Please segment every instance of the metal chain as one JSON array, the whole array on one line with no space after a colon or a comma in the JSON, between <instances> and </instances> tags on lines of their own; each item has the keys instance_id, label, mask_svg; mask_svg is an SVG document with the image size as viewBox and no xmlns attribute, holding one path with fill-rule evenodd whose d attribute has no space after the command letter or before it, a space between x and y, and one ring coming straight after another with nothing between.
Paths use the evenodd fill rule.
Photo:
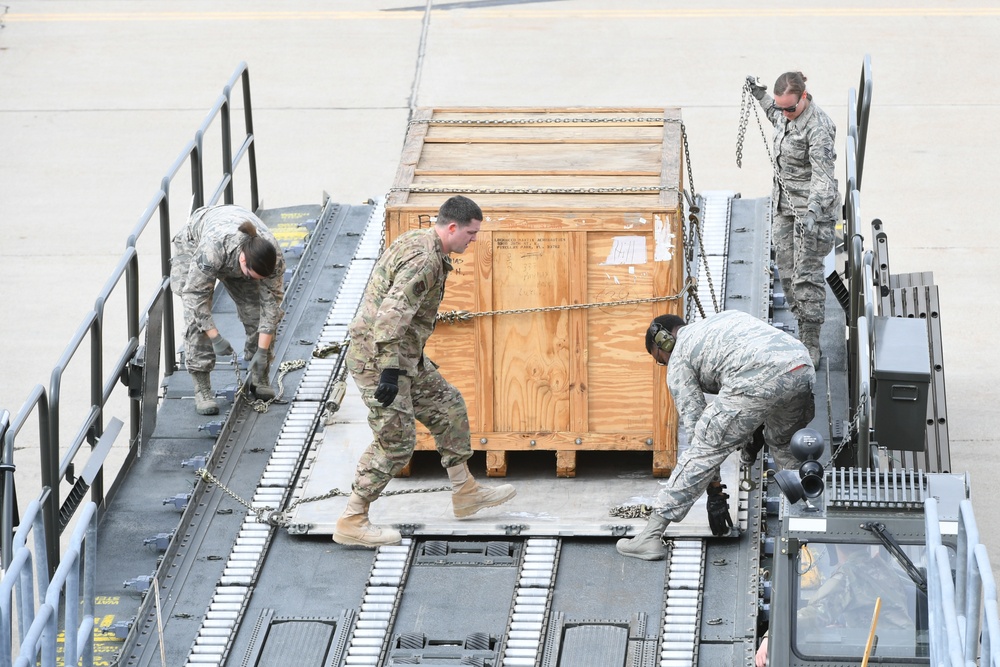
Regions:
<instances>
[{"instance_id":1,"label":"metal chain","mask_svg":"<svg viewBox=\"0 0 1000 667\"><path fill-rule=\"evenodd\" d=\"M609 516L628 519L641 519L648 518L653 509L650 505L642 504L625 504L612 507L609 511Z\"/></svg>"},{"instance_id":2,"label":"metal chain","mask_svg":"<svg viewBox=\"0 0 1000 667\"><path fill-rule=\"evenodd\" d=\"M769 142L760 120L759 112L753 114L765 147L773 172L781 193L787 202L792 212L795 227L798 233L802 233L802 224L798 213L793 205L786 186L779 169L775 158L772 154ZM749 119L751 107L756 107L756 100L752 95L749 82L744 82L741 97L741 111L736 152L737 166L742 168L742 150L746 128Z\"/></svg>"},{"instance_id":3,"label":"metal chain","mask_svg":"<svg viewBox=\"0 0 1000 667\"><path fill-rule=\"evenodd\" d=\"M706 280L707 281L714 309L716 313L720 312L720 308L714 287L707 261L703 239L701 232L701 222L697 215L698 211L696 206L689 219L694 230L701 256L701 260L705 268ZM701 304L696 295L695 299L702 318L706 316Z\"/></svg>"},{"instance_id":4,"label":"metal chain","mask_svg":"<svg viewBox=\"0 0 1000 667\"><path fill-rule=\"evenodd\" d=\"M413 119L408 122L412 125L420 124L433 125L520 125L543 124L571 124L594 123L680 123L680 119L659 117L551 117L544 117L525 118L479 119Z\"/></svg>"},{"instance_id":5,"label":"metal chain","mask_svg":"<svg viewBox=\"0 0 1000 667\"><path fill-rule=\"evenodd\" d=\"M693 245L688 243L686 227L681 224L682 245L687 251L687 273L689 277L689 281L694 281L694 260ZM691 321L691 311L692 303L696 306L702 318L705 318L705 312L696 288L689 289L691 300L688 304L685 314L685 320ZM711 287L711 277L706 263L706 277ZM701 258L704 263L705 260L704 247L701 250ZM689 220L696 214L692 212L689 216ZM696 208L692 206L692 210ZM714 296L714 288L712 292Z\"/></svg>"},{"instance_id":6,"label":"metal chain","mask_svg":"<svg viewBox=\"0 0 1000 667\"><path fill-rule=\"evenodd\" d=\"M289 525L288 514L297 507L302 504L324 500L340 496L347 497L351 495L349 491L345 492L336 487L325 493L320 495L301 498L288 506L285 510L279 511L275 507L267 506L254 508L251 503L241 497L205 468L201 468L195 471L196 475L209 484L214 484L237 502L254 514L258 523L265 523L275 526L284 527ZM433 493L453 490L451 486L442 486L411 489L404 489L382 492L379 497L421 493Z\"/></svg>"},{"instance_id":7,"label":"metal chain","mask_svg":"<svg viewBox=\"0 0 1000 667\"><path fill-rule=\"evenodd\" d=\"M234 351L233 356L233 362L236 378L236 395L244 393L251 408L255 411L262 414L266 412L273 403L280 402L284 389L283 381L285 375L292 371L305 367L305 360L301 359L283 361L278 367L277 385L278 389L274 397L265 401L252 396L249 389L250 382L244 383L237 356Z\"/></svg>"},{"instance_id":8,"label":"metal chain","mask_svg":"<svg viewBox=\"0 0 1000 667\"><path fill-rule=\"evenodd\" d=\"M480 317L515 314L521 314L584 309L641 304L681 299L687 291L692 291L696 286L694 278L689 278L685 285L678 294L662 296L582 304L572 304L557 306L543 306L530 308L474 312L462 311L449 311L437 314L437 320L443 322L451 324L467 321Z\"/></svg>"},{"instance_id":9,"label":"metal chain","mask_svg":"<svg viewBox=\"0 0 1000 667\"><path fill-rule=\"evenodd\" d=\"M681 135L685 161L688 175L688 182L692 199L696 198L696 192L693 180L693 173L691 164L688 138L685 124L680 122Z\"/></svg>"},{"instance_id":10,"label":"metal chain","mask_svg":"<svg viewBox=\"0 0 1000 667\"><path fill-rule=\"evenodd\" d=\"M837 448L833 453L827 465L824 470L828 469L832 466L843 449L856 436L860 435L860 427L861 415L865 407L866 401L861 401L853 416L848 422L846 431Z\"/></svg>"}]
</instances>

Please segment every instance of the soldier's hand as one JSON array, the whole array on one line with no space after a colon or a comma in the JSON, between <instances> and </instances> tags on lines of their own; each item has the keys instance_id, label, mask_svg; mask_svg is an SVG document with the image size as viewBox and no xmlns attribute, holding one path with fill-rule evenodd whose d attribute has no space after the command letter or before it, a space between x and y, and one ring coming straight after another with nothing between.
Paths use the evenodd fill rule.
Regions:
<instances>
[{"instance_id":1,"label":"soldier's hand","mask_svg":"<svg viewBox=\"0 0 1000 667\"><path fill-rule=\"evenodd\" d=\"M815 229L816 223L816 215L811 211L807 211L805 215L801 219L802 224L805 231L809 233L813 233Z\"/></svg>"},{"instance_id":2,"label":"soldier's hand","mask_svg":"<svg viewBox=\"0 0 1000 667\"><path fill-rule=\"evenodd\" d=\"M393 403L398 393L398 383L399 369L385 369L380 373L379 383L374 394L375 399L379 401L383 407L387 407Z\"/></svg>"},{"instance_id":3,"label":"soldier's hand","mask_svg":"<svg viewBox=\"0 0 1000 667\"><path fill-rule=\"evenodd\" d=\"M230 356L234 354L233 348L227 339L225 338L219 333L216 337L211 339L211 343L214 351L217 356Z\"/></svg>"},{"instance_id":4,"label":"soldier's hand","mask_svg":"<svg viewBox=\"0 0 1000 667\"><path fill-rule=\"evenodd\" d=\"M709 525L712 531L713 535L718 536L728 535L733 524L729 511L728 494L724 493L725 485L709 485L707 492L708 496L707 501L707 508Z\"/></svg>"},{"instance_id":5,"label":"soldier's hand","mask_svg":"<svg viewBox=\"0 0 1000 667\"><path fill-rule=\"evenodd\" d=\"M750 92L757 100L761 100L767 90L767 86L758 83L757 77L753 75L748 75L746 79L746 84Z\"/></svg>"},{"instance_id":6,"label":"soldier's hand","mask_svg":"<svg viewBox=\"0 0 1000 667\"><path fill-rule=\"evenodd\" d=\"M251 359L248 367L248 371L251 377L256 378L260 378L267 374L268 368L268 359L269 353L267 349L259 347Z\"/></svg>"},{"instance_id":7,"label":"soldier's hand","mask_svg":"<svg viewBox=\"0 0 1000 667\"><path fill-rule=\"evenodd\" d=\"M748 466L753 464L756 460L759 453L764 448L765 442L763 432L763 425L761 425L753 434L750 442L745 444L742 448L741 453L741 462Z\"/></svg>"}]
</instances>

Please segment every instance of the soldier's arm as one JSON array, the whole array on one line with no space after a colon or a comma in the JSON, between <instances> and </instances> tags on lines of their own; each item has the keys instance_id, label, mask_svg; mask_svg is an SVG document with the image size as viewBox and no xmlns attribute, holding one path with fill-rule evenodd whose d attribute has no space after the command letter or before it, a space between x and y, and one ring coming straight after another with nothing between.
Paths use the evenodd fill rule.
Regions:
<instances>
[{"instance_id":1,"label":"soldier's arm","mask_svg":"<svg viewBox=\"0 0 1000 667\"><path fill-rule=\"evenodd\" d=\"M283 254L279 248L277 255L277 259L274 272L268 277L261 281L259 289L261 314L258 329L260 337L258 342L261 347L267 347L276 332L281 312L280 307L285 294L283 285L285 269L285 263ZM265 335L270 336L266 346L264 339Z\"/></svg>"},{"instance_id":2,"label":"soldier's arm","mask_svg":"<svg viewBox=\"0 0 1000 667\"><path fill-rule=\"evenodd\" d=\"M195 259L191 263L182 298L186 309L193 313L193 319L199 329L203 332L210 333L216 329L212 313L212 302L218 271L217 264L214 260L215 254L210 250L206 251L199 249Z\"/></svg>"},{"instance_id":3,"label":"soldier's arm","mask_svg":"<svg viewBox=\"0 0 1000 667\"><path fill-rule=\"evenodd\" d=\"M811 169L811 176L808 205L808 209L819 216L831 209L838 196L835 175L835 164L836 158L834 128L822 126L814 126L809 131L808 140L809 144L808 157Z\"/></svg>"},{"instance_id":4,"label":"soldier's arm","mask_svg":"<svg viewBox=\"0 0 1000 667\"><path fill-rule=\"evenodd\" d=\"M706 403L703 391L690 364L678 359L672 359L668 369L668 385L684 429L689 439L694 436L696 426L706 407Z\"/></svg>"},{"instance_id":5,"label":"soldier's arm","mask_svg":"<svg viewBox=\"0 0 1000 667\"><path fill-rule=\"evenodd\" d=\"M419 309L434 280L434 262L439 260L430 254L425 253L415 257L401 258L391 286L383 298L376 318L372 328L376 350L376 364L379 369L400 368L400 344L415 314Z\"/></svg>"},{"instance_id":6,"label":"soldier's arm","mask_svg":"<svg viewBox=\"0 0 1000 667\"><path fill-rule=\"evenodd\" d=\"M782 118L781 112L777 110L774 102L774 98L769 93L765 93L759 103L769 121L774 125Z\"/></svg>"}]
</instances>

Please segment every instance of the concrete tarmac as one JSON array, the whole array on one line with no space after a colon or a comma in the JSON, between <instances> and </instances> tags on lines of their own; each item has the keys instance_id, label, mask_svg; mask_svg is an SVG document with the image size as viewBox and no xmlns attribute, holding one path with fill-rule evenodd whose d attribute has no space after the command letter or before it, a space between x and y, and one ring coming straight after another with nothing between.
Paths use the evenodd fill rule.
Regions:
<instances>
[{"instance_id":1,"label":"concrete tarmac","mask_svg":"<svg viewBox=\"0 0 1000 667\"><path fill-rule=\"evenodd\" d=\"M239 62L249 64L262 201L269 207L319 202L325 190L336 201L357 202L384 196L392 183L412 106L682 107L688 134L696 190L732 189L754 197L770 194L771 175L764 142L752 119L744 142L742 170L735 165L741 85L750 72L769 84L785 70L802 70L815 100L837 123L841 176L849 88L857 87L863 57L872 55L874 100L861 195L862 218L886 223L892 272L933 271L940 293L953 470L970 470L979 529L995 566L1000 563L1000 518L992 492L1000 427L1000 356L992 346L1000 317L991 300L1000 290L997 235L990 214L993 181L999 170L1000 76L988 60L1000 38L1000 9L989 1L881 1L849 4L776 1L768 3L562 0L477 0L433 3L374 1L198 2L63 0L12 1L0 8L0 193L0 407L15 415L34 386L49 388L52 370L122 255L126 238ZM64 380L62 443L73 437L88 397L89 356L78 353ZM15 451L22 507L30 496L39 461L32 419ZM142 264L156 268L156 244L140 246ZM249 204L245 181L237 181L237 203ZM171 201L180 222L188 202ZM119 403L107 416L127 417Z\"/></svg>"}]
</instances>

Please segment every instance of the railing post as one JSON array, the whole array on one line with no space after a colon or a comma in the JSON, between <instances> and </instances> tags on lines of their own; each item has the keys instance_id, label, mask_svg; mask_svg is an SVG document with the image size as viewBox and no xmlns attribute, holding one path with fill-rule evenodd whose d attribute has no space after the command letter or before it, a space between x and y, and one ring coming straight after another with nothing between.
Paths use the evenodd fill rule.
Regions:
<instances>
[{"instance_id":1,"label":"railing post","mask_svg":"<svg viewBox=\"0 0 1000 667\"><path fill-rule=\"evenodd\" d=\"M9 411L0 409L0 444L3 448L0 463L0 565L6 571L12 559L12 547L14 527L15 503L15 482L14 473L16 469L13 459L13 445L9 446L6 437L9 425Z\"/></svg>"},{"instance_id":2,"label":"railing post","mask_svg":"<svg viewBox=\"0 0 1000 667\"><path fill-rule=\"evenodd\" d=\"M190 154L191 168L191 176L193 200L192 212L205 205L202 160L203 132L199 129L195 135L194 141L195 145Z\"/></svg>"},{"instance_id":3,"label":"railing post","mask_svg":"<svg viewBox=\"0 0 1000 667\"><path fill-rule=\"evenodd\" d=\"M164 177L161 182L162 197L158 207L160 219L159 234L160 232L161 270L163 278L168 278L171 273L172 239L170 220L169 194L171 181L168 177ZM174 326L174 314L172 294L167 294L165 298L163 314L163 348L165 366L164 371L164 376L171 376L176 370L176 346Z\"/></svg>"},{"instance_id":4,"label":"railing post","mask_svg":"<svg viewBox=\"0 0 1000 667\"><path fill-rule=\"evenodd\" d=\"M231 87L227 85L222 93L225 99L220 109L220 122L222 147L223 179L225 184L224 203L231 206L234 202L232 147L230 104Z\"/></svg>"},{"instance_id":5,"label":"railing post","mask_svg":"<svg viewBox=\"0 0 1000 667\"><path fill-rule=\"evenodd\" d=\"M104 301L103 297L99 297L95 303L95 317L91 329L91 404L98 412L93 425L88 434L87 439L91 446L91 452L103 433L103 409L104 405L103 388L103 315ZM91 486L92 499L99 504L103 504L103 466L97 474Z\"/></svg>"},{"instance_id":6,"label":"railing post","mask_svg":"<svg viewBox=\"0 0 1000 667\"><path fill-rule=\"evenodd\" d=\"M250 139L248 150L248 164L251 193L251 211L257 214L259 206L258 185L255 152L255 137L253 129L251 96L249 75L249 71L245 62L240 64L243 89L245 125L247 135Z\"/></svg>"}]
</instances>

